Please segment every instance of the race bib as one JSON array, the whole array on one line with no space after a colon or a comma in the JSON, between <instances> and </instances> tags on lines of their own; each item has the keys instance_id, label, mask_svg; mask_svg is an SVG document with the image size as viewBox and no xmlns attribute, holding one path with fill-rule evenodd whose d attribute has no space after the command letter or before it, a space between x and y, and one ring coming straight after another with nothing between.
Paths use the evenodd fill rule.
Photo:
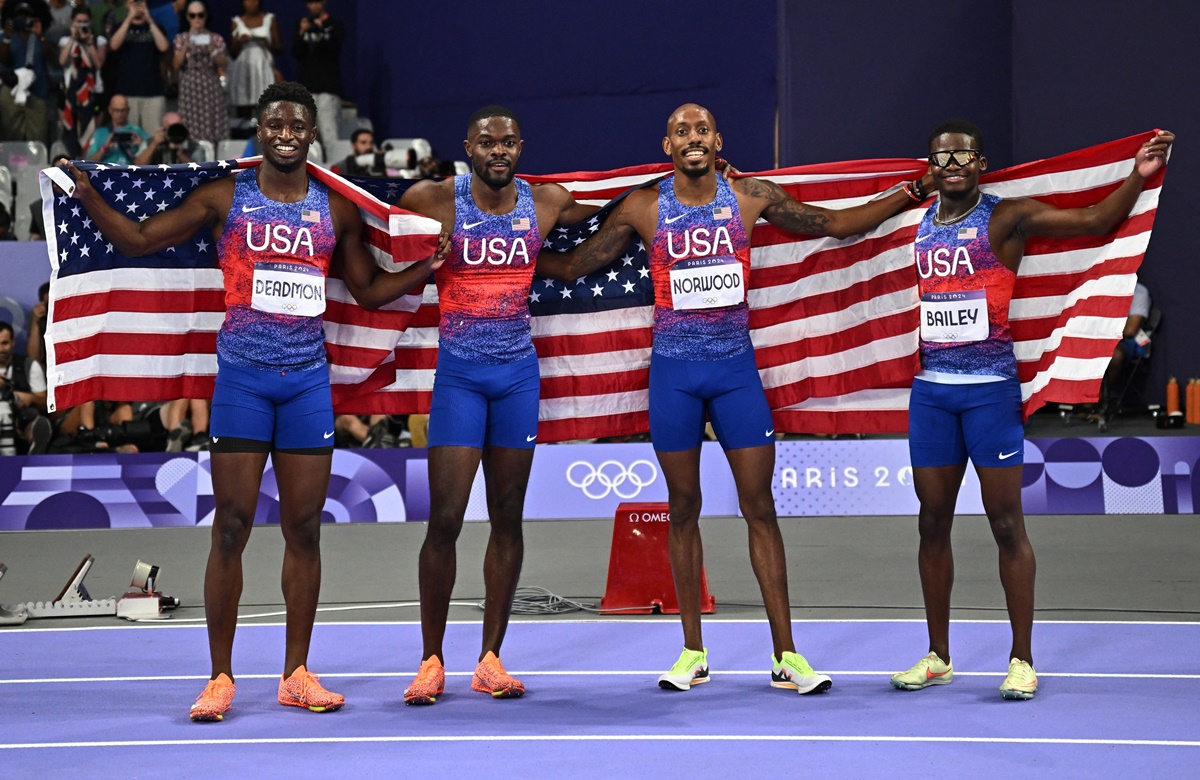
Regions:
<instances>
[{"instance_id":1,"label":"race bib","mask_svg":"<svg viewBox=\"0 0 1200 780\"><path fill-rule=\"evenodd\" d=\"M282 262L255 262L251 306L255 310L271 313L308 317L320 316L325 310L325 278L319 268L306 265Z\"/></svg>"},{"instance_id":2,"label":"race bib","mask_svg":"<svg viewBox=\"0 0 1200 780\"><path fill-rule=\"evenodd\" d=\"M921 325L920 336L923 341L938 343L955 343L983 341L988 337L989 329L986 294L984 290L923 294L921 302Z\"/></svg>"},{"instance_id":3,"label":"race bib","mask_svg":"<svg viewBox=\"0 0 1200 780\"><path fill-rule=\"evenodd\" d=\"M742 266L736 258L728 256L719 256L682 260L674 264L670 271L670 285L674 310L691 310L727 307L742 303L746 299Z\"/></svg>"}]
</instances>

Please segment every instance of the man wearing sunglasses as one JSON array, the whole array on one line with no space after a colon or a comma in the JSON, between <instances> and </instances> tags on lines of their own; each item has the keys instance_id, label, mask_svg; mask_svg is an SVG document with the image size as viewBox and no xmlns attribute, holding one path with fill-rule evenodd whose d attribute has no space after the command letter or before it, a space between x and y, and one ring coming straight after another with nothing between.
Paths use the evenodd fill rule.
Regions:
<instances>
[{"instance_id":1,"label":"man wearing sunglasses","mask_svg":"<svg viewBox=\"0 0 1200 780\"><path fill-rule=\"evenodd\" d=\"M1038 687L1031 652L1035 557L1025 530L1021 498L1023 451L1022 400L1008 318L1009 303L1027 239L1033 236L1060 238L1105 234L1116 228L1131 211L1146 179L1164 165L1173 134L1160 130L1137 151L1132 172L1118 188L1094 206L1062 210L1030 198L1003 199L979 190L979 176L987 167L981 130L969 122L953 119L937 127L930 136L929 168L938 197L919 225L915 246L921 307L920 370L911 393L909 444L915 490L919 499L919 565L930 642L928 654L907 671L890 677L893 687L910 691L953 681L949 641L950 596L954 572L950 537L957 497L969 457L979 477L984 507L999 549L1000 573L1013 633L1008 674L1000 689L1003 699L1032 699Z\"/></svg>"}]
</instances>

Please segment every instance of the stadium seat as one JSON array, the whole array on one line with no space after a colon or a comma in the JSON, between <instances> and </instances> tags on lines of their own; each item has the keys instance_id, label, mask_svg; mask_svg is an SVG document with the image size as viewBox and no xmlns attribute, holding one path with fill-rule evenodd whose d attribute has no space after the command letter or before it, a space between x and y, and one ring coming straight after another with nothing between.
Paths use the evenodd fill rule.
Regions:
<instances>
[{"instance_id":1,"label":"stadium seat","mask_svg":"<svg viewBox=\"0 0 1200 780\"><path fill-rule=\"evenodd\" d=\"M14 186L13 207L11 211L17 237L21 240L28 240L31 219L28 204L41 198L38 180L38 172L47 165L47 151L45 145L40 142L11 141L0 143L0 166L6 167L11 175Z\"/></svg>"},{"instance_id":2,"label":"stadium seat","mask_svg":"<svg viewBox=\"0 0 1200 780\"><path fill-rule=\"evenodd\" d=\"M196 139L197 149L197 153L194 159L198 162L210 162L216 159L214 147L211 141L200 139Z\"/></svg>"},{"instance_id":3,"label":"stadium seat","mask_svg":"<svg viewBox=\"0 0 1200 780\"><path fill-rule=\"evenodd\" d=\"M330 166L334 165L349 156L351 152L351 145L349 140L343 138L327 143L325 161Z\"/></svg>"},{"instance_id":4,"label":"stadium seat","mask_svg":"<svg viewBox=\"0 0 1200 780\"><path fill-rule=\"evenodd\" d=\"M418 162L421 158L432 155L432 147L428 140L421 138L390 138L377 145L384 149L390 148L397 151L408 149L413 149L416 155Z\"/></svg>"},{"instance_id":5,"label":"stadium seat","mask_svg":"<svg viewBox=\"0 0 1200 780\"><path fill-rule=\"evenodd\" d=\"M236 159L242 157L247 144L246 139L227 139L219 142L217 149L218 159Z\"/></svg>"}]
</instances>

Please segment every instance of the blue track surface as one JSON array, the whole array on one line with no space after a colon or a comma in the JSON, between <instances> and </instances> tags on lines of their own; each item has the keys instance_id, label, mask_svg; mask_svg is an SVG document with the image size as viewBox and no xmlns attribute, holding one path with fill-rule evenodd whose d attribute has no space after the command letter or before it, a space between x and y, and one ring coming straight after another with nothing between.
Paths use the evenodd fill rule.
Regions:
<instances>
[{"instance_id":1,"label":"blue track surface","mask_svg":"<svg viewBox=\"0 0 1200 780\"><path fill-rule=\"evenodd\" d=\"M1200 759L1200 624L1100 623L1038 623L1034 631L1040 691L1032 702L1003 702L996 691L1007 663L1009 631L1005 622L954 623L952 637L956 676L954 684L913 693L889 687L888 673L907 667L925 653L924 625L918 622L797 622L796 643L816 669L833 675L835 685L827 695L803 696L769 687L770 641L766 622L705 622L713 681L684 694L658 690L655 677L673 662L680 648L680 626L669 620L626 620L615 622L529 622L511 626L503 655L505 664L529 689L521 700L492 700L469 689L480 633L479 624L452 624L447 637L447 691L433 707L405 707L400 696L420 660L417 624L318 624L309 665L348 700L342 712L320 715L276 704L275 693L283 651L282 626L242 626L234 649L239 692L224 723L192 724L186 714L208 673L203 627L130 627L109 630L0 630L0 761L6 777L219 777L320 775L490 777L723 777L750 772L856 777L1003 776L1187 776Z\"/></svg>"}]
</instances>

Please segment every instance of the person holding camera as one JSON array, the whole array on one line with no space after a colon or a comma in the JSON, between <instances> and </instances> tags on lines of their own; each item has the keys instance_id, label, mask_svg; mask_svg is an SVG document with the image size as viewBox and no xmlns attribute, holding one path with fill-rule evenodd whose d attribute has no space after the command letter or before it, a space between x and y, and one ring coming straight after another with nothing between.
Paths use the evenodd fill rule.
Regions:
<instances>
[{"instance_id":1,"label":"person holding camera","mask_svg":"<svg viewBox=\"0 0 1200 780\"><path fill-rule=\"evenodd\" d=\"M45 40L43 32L48 23L48 12L43 2L36 8L27 0L19 0L4 17L3 33L0 37L0 64L11 70L15 80L10 77L5 86L10 88L0 88L0 139L45 142L48 136L50 82L47 69L54 56L53 46Z\"/></svg>"},{"instance_id":2,"label":"person holding camera","mask_svg":"<svg viewBox=\"0 0 1200 780\"><path fill-rule=\"evenodd\" d=\"M179 93L179 112L192 137L209 141L216 147L218 142L229 137L228 107L225 89L221 84L219 70L226 67L228 60L225 39L207 29L208 13L206 4L201 0L193 0L185 5L189 28L175 36L173 66L178 75Z\"/></svg>"},{"instance_id":3,"label":"person holding camera","mask_svg":"<svg viewBox=\"0 0 1200 780\"><path fill-rule=\"evenodd\" d=\"M96 162L132 165L148 140L148 134L140 127L129 122L130 104L124 94L114 94L109 102L110 123L97 128L90 141L87 151L87 159Z\"/></svg>"},{"instance_id":4,"label":"person holding camera","mask_svg":"<svg viewBox=\"0 0 1200 780\"><path fill-rule=\"evenodd\" d=\"M189 129L180 113L169 112L164 115L162 125L149 140L146 146L136 158L134 164L139 165L178 164L204 161L195 159L197 155L197 144L189 136Z\"/></svg>"},{"instance_id":5,"label":"person holding camera","mask_svg":"<svg viewBox=\"0 0 1200 780\"><path fill-rule=\"evenodd\" d=\"M298 22L293 39L293 53L298 63L297 81L307 87L317 101L320 123L317 139L327 146L339 138L337 119L341 112L342 92L340 57L345 35L345 28L342 22L328 13L324 0L306 0L308 14Z\"/></svg>"},{"instance_id":6,"label":"person holding camera","mask_svg":"<svg viewBox=\"0 0 1200 780\"><path fill-rule=\"evenodd\" d=\"M0 455L17 455L17 441L23 442L24 454L40 454L45 452L52 434L52 424L44 415L46 410L47 388L45 373L37 362L14 352L14 330L11 324L0 321Z\"/></svg>"},{"instance_id":7,"label":"person holding camera","mask_svg":"<svg viewBox=\"0 0 1200 780\"><path fill-rule=\"evenodd\" d=\"M103 92L101 73L107 54L107 38L93 34L90 7L78 6L73 11L68 33L59 40L59 62L63 69L64 101L62 110L63 142L71 156L79 156L93 128L99 95Z\"/></svg>"},{"instance_id":8,"label":"person holding camera","mask_svg":"<svg viewBox=\"0 0 1200 780\"><path fill-rule=\"evenodd\" d=\"M118 53L114 90L126 96L130 112L128 118L131 124L141 127L159 127L165 108L165 95L160 66L161 56L170 49L170 42L148 11L145 0L128 0L128 14L112 36L109 44L111 52Z\"/></svg>"}]
</instances>

